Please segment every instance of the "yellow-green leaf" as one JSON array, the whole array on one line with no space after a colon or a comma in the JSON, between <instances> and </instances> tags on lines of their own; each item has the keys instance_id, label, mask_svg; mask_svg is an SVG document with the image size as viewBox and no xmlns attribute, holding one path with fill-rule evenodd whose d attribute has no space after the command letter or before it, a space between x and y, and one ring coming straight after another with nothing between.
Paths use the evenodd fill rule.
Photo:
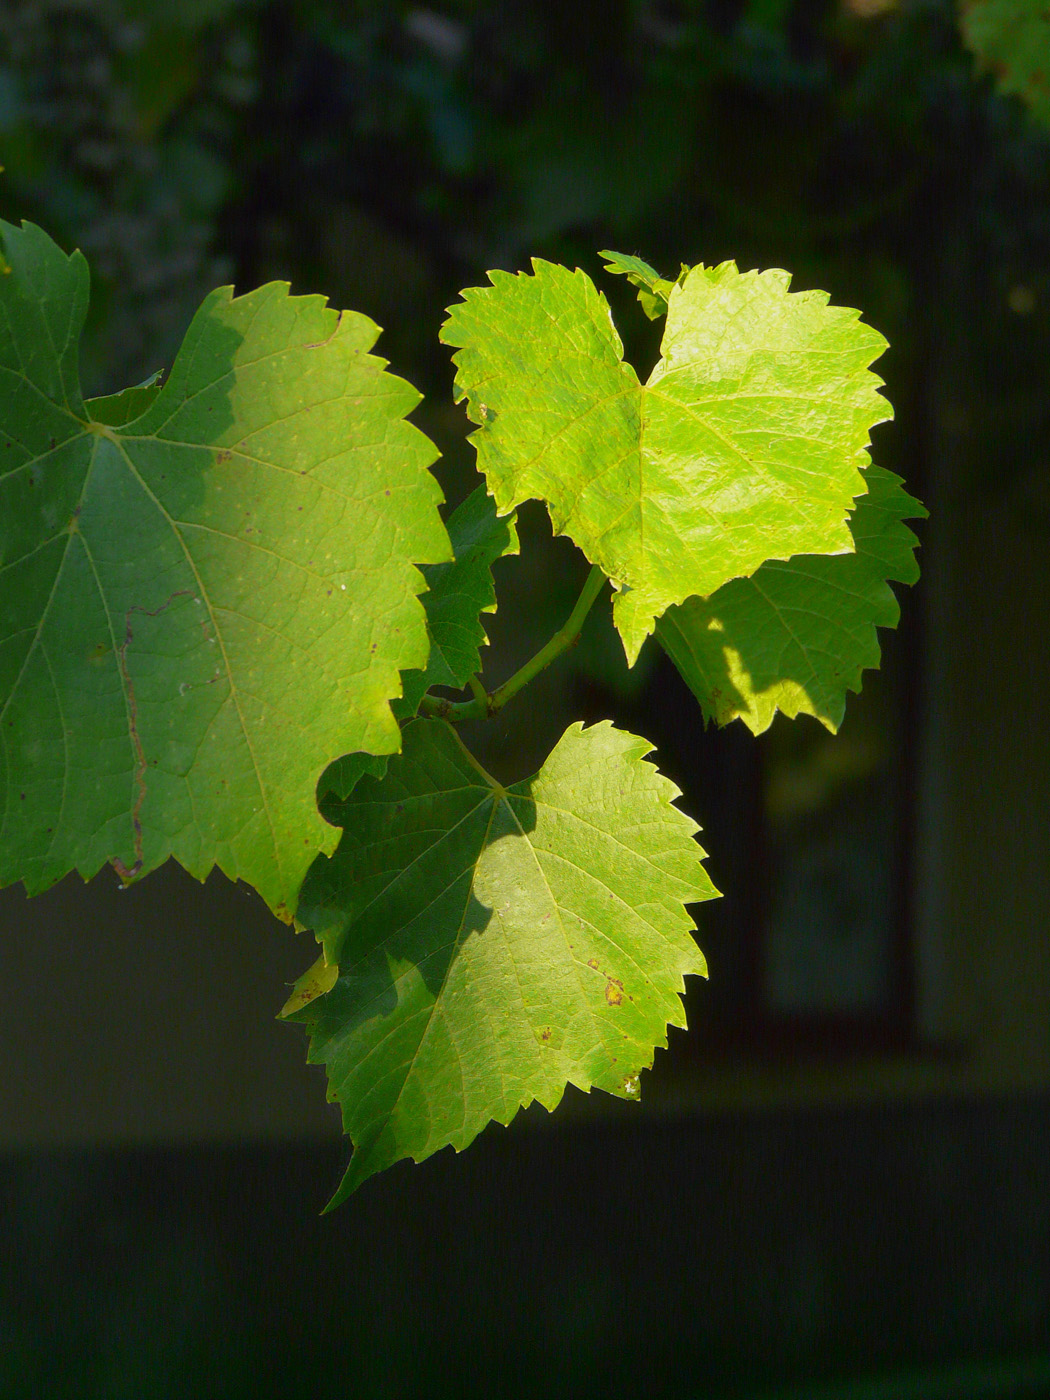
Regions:
<instances>
[{"instance_id":1,"label":"yellow-green leaf","mask_svg":"<svg viewBox=\"0 0 1050 1400\"><path fill-rule=\"evenodd\" d=\"M805 553L843 553L853 548L846 518L862 489L870 429L890 414L869 363L886 347L883 338L848 309L829 306L824 292L789 293L789 275L779 271L739 273L733 263L689 270L670 290L661 358L644 386L627 363L606 302L585 274L534 259L532 274L490 273L491 287L468 289L443 326L442 339L456 347L457 394L468 402L479 464L503 513L531 497L546 501L556 531L569 535L615 585L614 616L631 663L665 609L694 595L706 596L732 578L751 575L767 560Z\"/></svg>"}]
</instances>

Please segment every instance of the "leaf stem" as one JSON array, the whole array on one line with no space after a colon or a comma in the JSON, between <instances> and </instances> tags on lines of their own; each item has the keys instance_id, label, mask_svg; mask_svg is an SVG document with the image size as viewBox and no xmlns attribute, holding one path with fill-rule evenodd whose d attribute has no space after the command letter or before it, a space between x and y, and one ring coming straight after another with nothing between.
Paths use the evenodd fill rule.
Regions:
<instances>
[{"instance_id":1,"label":"leaf stem","mask_svg":"<svg viewBox=\"0 0 1050 1400\"><path fill-rule=\"evenodd\" d=\"M470 701L454 702L431 695L424 696L420 706L420 713L455 723L494 717L525 685L575 643L588 613L606 582L606 576L598 566L593 566L573 609L565 623L539 651L507 681L489 695L474 676L469 684L476 698Z\"/></svg>"},{"instance_id":2,"label":"leaf stem","mask_svg":"<svg viewBox=\"0 0 1050 1400\"><path fill-rule=\"evenodd\" d=\"M453 728L452 735L466 759L485 782L492 789L494 794L501 797L506 795L506 790L481 764L478 760L465 745L460 737Z\"/></svg>"}]
</instances>

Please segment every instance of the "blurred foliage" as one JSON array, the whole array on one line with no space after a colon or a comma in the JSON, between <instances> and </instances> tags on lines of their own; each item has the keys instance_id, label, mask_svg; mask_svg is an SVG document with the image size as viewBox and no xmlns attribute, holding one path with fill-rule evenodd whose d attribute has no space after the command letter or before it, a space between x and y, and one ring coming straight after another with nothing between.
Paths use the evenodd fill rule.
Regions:
<instances>
[{"instance_id":1,"label":"blurred foliage","mask_svg":"<svg viewBox=\"0 0 1050 1400\"><path fill-rule=\"evenodd\" d=\"M224 6L202 3L167 7L163 13L110 0L84 5L42 0L0 9L0 150L5 168L3 199L5 213L41 223L66 246L81 245L96 271L94 305L84 366L89 391L119 389L169 358L202 294L231 275L231 260L216 249L216 224L235 187L230 139L236 119L255 96L253 37L249 25L217 24Z\"/></svg>"},{"instance_id":2,"label":"blurred foliage","mask_svg":"<svg viewBox=\"0 0 1050 1400\"><path fill-rule=\"evenodd\" d=\"M962 0L961 9L962 30L967 43L982 64L994 74L999 90L1007 94L1016 94L1024 100L1037 120L1050 127L1050 14L1041 0Z\"/></svg>"}]
</instances>

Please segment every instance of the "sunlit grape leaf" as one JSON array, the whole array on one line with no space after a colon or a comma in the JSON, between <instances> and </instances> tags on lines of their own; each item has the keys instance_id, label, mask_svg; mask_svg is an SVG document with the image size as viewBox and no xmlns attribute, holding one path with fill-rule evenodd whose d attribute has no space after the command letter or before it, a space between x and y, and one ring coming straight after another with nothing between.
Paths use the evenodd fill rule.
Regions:
<instances>
[{"instance_id":1,"label":"sunlit grape leaf","mask_svg":"<svg viewBox=\"0 0 1050 1400\"><path fill-rule=\"evenodd\" d=\"M966 43L984 67L991 70L1001 93L1020 96L1030 109L1032 116L1044 125L1050 126L1050 11L1043 0L960 0L961 26Z\"/></svg>"},{"instance_id":2,"label":"sunlit grape leaf","mask_svg":"<svg viewBox=\"0 0 1050 1400\"><path fill-rule=\"evenodd\" d=\"M405 726L403 752L390 760L386 779L361 781L342 811L346 829L334 856L317 860L305 881L299 917L314 930L341 974L331 992L313 999L296 1018L309 1024L311 1061L324 1063L355 1151L333 1206L374 1173L406 1156L420 1161L446 1144L462 1150L492 1119L504 1124L533 1099L553 1109L568 1083L632 1098L669 1025L682 1025L682 975L706 970L684 905L716 895L702 865L695 824L672 805L677 789L643 758L651 745L606 723L569 729L535 778L505 789L484 773L442 721L418 719Z\"/></svg>"},{"instance_id":3,"label":"sunlit grape leaf","mask_svg":"<svg viewBox=\"0 0 1050 1400\"><path fill-rule=\"evenodd\" d=\"M708 598L695 598L669 610L657 624L656 635L701 703L704 715L722 725L738 717L756 734L767 729L778 709L792 718L807 712L835 733L843 717L847 690L859 691L862 670L879 666L878 626L896 626L900 610L887 580L912 584L920 573L914 555L916 537L902 521L927 514L903 489L900 479L873 465L866 470L869 493L859 497L850 524L857 552L839 556L809 555L765 563L752 577L730 581Z\"/></svg>"},{"instance_id":4,"label":"sunlit grape leaf","mask_svg":"<svg viewBox=\"0 0 1050 1400\"><path fill-rule=\"evenodd\" d=\"M435 685L461 689L480 668L480 646L487 642L479 614L496 610L496 595L491 571L496 559L519 552L514 516L497 517L493 498L480 486L450 516L446 523L455 556L453 562L423 567L429 591L421 596L426 612L431 648L426 671L414 671L404 674L404 695L393 703L393 711L401 723L413 717L426 690ZM328 767L317 786L324 812L326 794L344 801L361 776L381 777L386 770L386 758L357 753L344 755Z\"/></svg>"},{"instance_id":5,"label":"sunlit grape leaf","mask_svg":"<svg viewBox=\"0 0 1050 1400\"><path fill-rule=\"evenodd\" d=\"M490 287L467 289L444 325L441 338L456 347L457 395L467 400L480 467L503 513L530 497L546 501L555 530L570 536L615 585L614 616L630 662L665 609L694 595L706 596L731 578L749 575L769 558L851 550L847 516L862 485L870 428L890 414L868 365L886 347L882 336L819 292L788 293L789 275L780 271L738 273L734 264L694 268L671 290L661 358L644 387L624 360L607 303L585 274L534 259L532 275L492 272Z\"/></svg>"},{"instance_id":6,"label":"sunlit grape leaf","mask_svg":"<svg viewBox=\"0 0 1050 1400\"><path fill-rule=\"evenodd\" d=\"M403 420L419 396L369 352L378 332L367 317L329 309L321 297L290 297L287 284L272 284L236 299L229 288L211 293L195 316L166 382L137 418L116 426L91 420L78 386L77 350L88 298L88 268L79 252L67 257L39 228L1 226L7 274L0 277L0 739L0 883L22 879L33 893L75 869L87 878L109 859L130 879L173 856L200 879L214 866L255 886L277 913L289 918L303 873L318 850L331 849L337 835L317 814L313 788L326 763L342 750L394 751L401 738L388 701L401 693L400 671L424 665L428 652L419 564L439 562L451 553L439 513L431 443Z\"/></svg>"}]
</instances>

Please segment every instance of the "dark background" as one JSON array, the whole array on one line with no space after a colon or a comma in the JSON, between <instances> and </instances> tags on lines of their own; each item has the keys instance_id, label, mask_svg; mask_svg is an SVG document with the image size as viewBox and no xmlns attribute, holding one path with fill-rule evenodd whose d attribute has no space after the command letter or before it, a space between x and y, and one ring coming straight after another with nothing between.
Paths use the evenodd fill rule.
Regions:
<instances>
[{"instance_id":1,"label":"dark background","mask_svg":"<svg viewBox=\"0 0 1050 1400\"><path fill-rule=\"evenodd\" d=\"M314 956L242 889L166 870L124 893L103 876L35 899L5 891L0 1112L0 1395L16 1397L332 1396L1050 1395L1050 941L1047 937L1050 471L1050 136L978 71L943 0L721 0L400 4L26 0L0 12L0 215L37 221L93 265L93 308L82 356L87 392L110 392L169 364L201 295L223 280L243 290L275 277L372 315L385 329L379 348L427 397L415 417L445 453L436 471L453 505L476 481L438 327L460 288L539 256L586 268L609 297L630 357L645 376L659 337L595 253L604 246L639 253L667 274L684 261L781 268L862 312L891 342L879 365L896 420L876 430L873 455L926 500L921 583L836 739L806 717L755 740L739 725L709 733L672 667L650 648L628 674L606 615L595 615L580 647L474 741L502 777L532 773L569 720L607 717L650 737L700 825L721 901L700 911L699 934L712 974L688 993L689 1033L673 1033L634 1106L571 1093L553 1119L533 1110L472 1146L371 1182L336 1215L317 1219L346 1153L297 1029L273 1024L285 987ZM562 622L582 578L580 556L526 508L522 559L502 561L486 676L501 680Z\"/></svg>"}]
</instances>

